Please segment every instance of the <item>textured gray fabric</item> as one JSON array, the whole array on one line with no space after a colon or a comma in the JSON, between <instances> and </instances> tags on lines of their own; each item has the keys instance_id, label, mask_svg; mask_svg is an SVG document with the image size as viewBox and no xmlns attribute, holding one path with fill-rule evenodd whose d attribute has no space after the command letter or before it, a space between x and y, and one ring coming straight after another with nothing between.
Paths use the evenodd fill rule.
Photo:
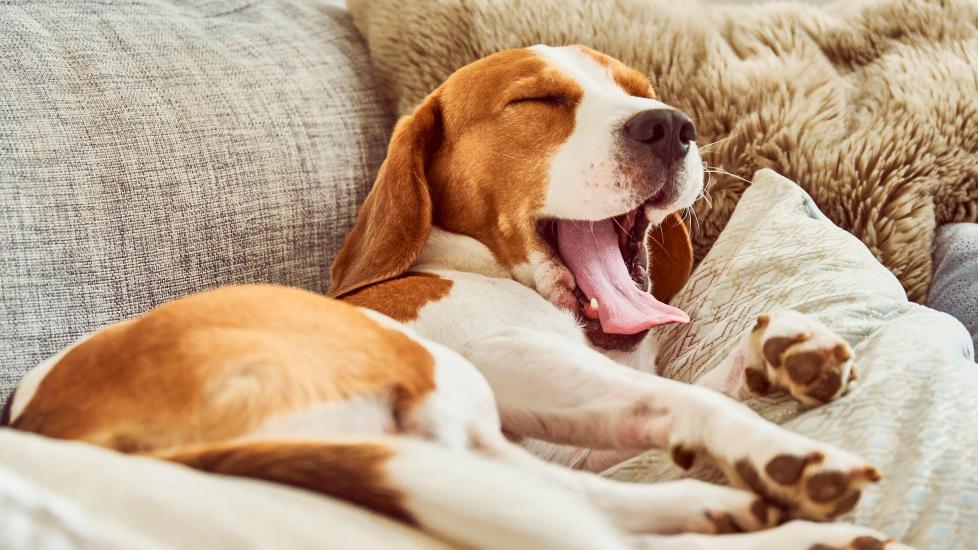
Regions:
<instances>
[{"instance_id":1,"label":"textured gray fabric","mask_svg":"<svg viewBox=\"0 0 978 550\"><path fill-rule=\"evenodd\" d=\"M957 223L940 226L937 232L933 257L934 273L928 306L954 316L966 326L971 334L974 345L978 350L978 224L968 223Z\"/></svg>"},{"instance_id":2,"label":"textured gray fabric","mask_svg":"<svg viewBox=\"0 0 978 550\"><path fill-rule=\"evenodd\" d=\"M323 291L328 285L327 270L382 159L391 120L378 97L365 49L346 13L327 2L299 0L165 0L127 1L0 0L0 219L0 398L4 398L26 370L91 329L143 312L157 303L195 290L231 282L272 281Z\"/></svg>"}]
</instances>

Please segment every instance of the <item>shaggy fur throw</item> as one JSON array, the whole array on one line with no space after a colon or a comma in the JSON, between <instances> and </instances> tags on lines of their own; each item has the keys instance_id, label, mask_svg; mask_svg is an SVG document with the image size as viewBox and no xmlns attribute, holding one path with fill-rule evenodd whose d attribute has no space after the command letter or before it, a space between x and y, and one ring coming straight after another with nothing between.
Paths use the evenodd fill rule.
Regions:
<instances>
[{"instance_id":1,"label":"shaggy fur throw","mask_svg":"<svg viewBox=\"0 0 978 550\"><path fill-rule=\"evenodd\" d=\"M348 0L358 26L367 40L376 66L402 115L460 66L501 49L544 43L555 45L581 43L610 54L652 76L660 97L694 117L707 165L732 174L712 173L707 199L696 204L693 228L698 259L703 256L724 226L754 171L769 167L801 184L835 223L858 236L901 281L913 301L925 299L931 275L931 245L937 224L978 220L978 2L971 0L842 0L822 8L785 2L755 6L709 6L686 0Z\"/></svg>"}]
</instances>

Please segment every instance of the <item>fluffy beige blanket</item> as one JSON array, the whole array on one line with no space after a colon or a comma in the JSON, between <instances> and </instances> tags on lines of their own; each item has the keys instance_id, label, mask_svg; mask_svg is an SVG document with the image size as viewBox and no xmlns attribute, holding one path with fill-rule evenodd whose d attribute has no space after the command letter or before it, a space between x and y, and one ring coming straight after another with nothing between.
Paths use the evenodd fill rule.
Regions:
<instances>
[{"instance_id":1,"label":"fluffy beige blanket","mask_svg":"<svg viewBox=\"0 0 978 550\"><path fill-rule=\"evenodd\" d=\"M662 98L695 118L707 165L732 174L712 173L707 201L696 204L694 235L698 260L707 251L725 225L750 176L759 168L772 168L804 186L828 217L863 240L876 257L898 277L913 301L925 299L931 274L930 253L935 226L950 221L978 221L978 2L970 0L842 0L823 8L787 3L729 7L707 6L691 0L348 0L357 25L367 39L375 63L402 115L462 64L502 49L541 43L555 45L581 43L605 52L651 75Z\"/></svg>"}]
</instances>

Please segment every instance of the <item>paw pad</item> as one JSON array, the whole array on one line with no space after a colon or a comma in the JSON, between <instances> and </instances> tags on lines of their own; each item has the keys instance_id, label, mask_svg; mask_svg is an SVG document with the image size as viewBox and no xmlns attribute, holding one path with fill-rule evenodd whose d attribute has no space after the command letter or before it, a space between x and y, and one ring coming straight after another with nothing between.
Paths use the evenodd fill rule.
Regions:
<instances>
[{"instance_id":1,"label":"paw pad","mask_svg":"<svg viewBox=\"0 0 978 550\"><path fill-rule=\"evenodd\" d=\"M771 390L771 383L766 373L758 369L750 368L745 369L745 375L746 383L752 392L758 395L765 395Z\"/></svg>"},{"instance_id":2,"label":"paw pad","mask_svg":"<svg viewBox=\"0 0 978 550\"><path fill-rule=\"evenodd\" d=\"M848 476L839 471L828 471L816 474L809 479L806 486L809 497L814 501L818 503L827 503L843 495L849 484Z\"/></svg>"},{"instance_id":3,"label":"paw pad","mask_svg":"<svg viewBox=\"0 0 978 550\"><path fill-rule=\"evenodd\" d=\"M807 333L803 333L789 337L776 336L768 338L764 343L762 348L764 356L768 363L777 368L781 366L781 359L784 353L792 346L810 339L811 335Z\"/></svg>"},{"instance_id":4,"label":"paw pad","mask_svg":"<svg viewBox=\"0 0 978 550\"><path fill-rule=\"evenodd\" d=\"M838 502L828 515L833 519L849 512L856 506L861 496L861 491L854 491Z\"/></svg>"},{"instance_id":5,"label":"paw pad","mask_svg":"<svg viewBox=\"0 0 978 550\"><path fill-rule=\"evenodd\" d=\"M794 484L800 479L804 470L809 464L822 462L825 456L819 452L814 452L802 457L785 454L779 455L770 461L765 468L765 472L776 482L783 485Z\"/></svg>"},{"instance_id":6,"label":"paw pad","mask_svg":"<svg viewBox=\"0 0 978 550\"><path fill-rule=\"evenodd\" d=\"M807 384L811 382L818 376L822 369L823 364L826 362L828 353L821 350L813 350L793 354L788 357L784 363L790 378L795 382L799 384Z\"/></svg>"},{"instance_id":7,"label":"paw pad","mask_svg":"<svg viewBox=\"0 0 978 550\"><path fill-rule=\"evenodd\" d=\"M807 395L824 403L830 401L834 395L838 392L842 385L841 374L833 369L826 369L822 374L817 383L810 387L806 393Z\"/></svg>"}]
</instances>

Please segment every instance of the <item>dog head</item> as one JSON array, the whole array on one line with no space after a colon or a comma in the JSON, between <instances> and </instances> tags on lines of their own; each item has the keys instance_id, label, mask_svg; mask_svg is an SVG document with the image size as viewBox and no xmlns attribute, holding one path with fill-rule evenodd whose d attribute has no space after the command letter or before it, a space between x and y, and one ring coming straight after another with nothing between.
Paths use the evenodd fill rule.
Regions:
<instances>
[{"instance_id":1,"label":"dog head","mask_svg":"<svg viewBox=\"0 0 978 550\"><path fill-rule=\"evenodd\" d=\"M703 189L703 171L692 121L684 114L657 100L648 78L611 58L587 48L538 46L499 52L459 69L396 126L386 159L349 237L333 265L330 295L340 297L360 288L404 274L418 257L433 225L482 241L513 278L533 288L557 306L576 312L594 340L640 334L659 323L688 321L685 313L656 301L648 291L666 302L687 279L692 265L691 241L676 211L690 206Z\"/></svg>"}]
</instances>

